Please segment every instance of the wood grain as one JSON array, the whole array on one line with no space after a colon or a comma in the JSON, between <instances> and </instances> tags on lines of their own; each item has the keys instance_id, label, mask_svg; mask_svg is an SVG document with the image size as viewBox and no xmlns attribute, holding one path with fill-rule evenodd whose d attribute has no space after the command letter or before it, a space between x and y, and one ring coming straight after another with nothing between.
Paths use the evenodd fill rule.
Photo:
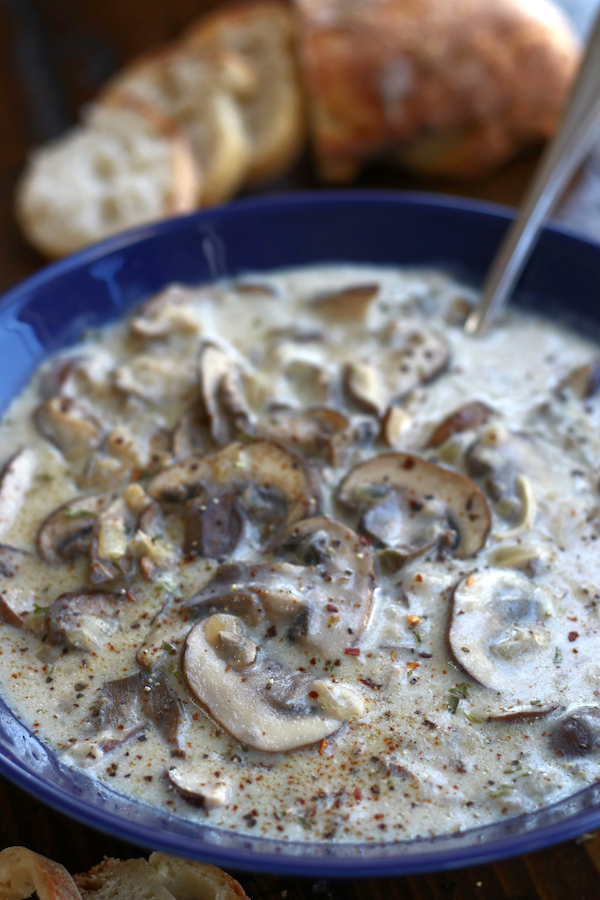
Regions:
<instances>
[{"instance_id":1,"label":"wood grain","mask_svg":"<svg viewBox=\"0 0 600 900\"><path fill-rule=\"evenodd\" d=\"M4 129L0 143L0 290L4 290L40 267L41 260L21 239L12 215L12 201L15 185L29 148L75 122L81 105L91 100L101 83L129 58L153 45L175 38L193 19L215 4L215 0L22 0L4 0L0 5L0 120ZM253 900L598 900L600 896L600 836L581 843L572 842L542 852L489 865L429 875L396 878L328 881L233 872ZM72 872L84 870L99 862L104 855L129 857L145 851L78 824L47 808L6 781L0 780L0 847L23 844L61 862ZM518 203L540 153L534 148L479 183L463 185L445 181L427 181L383 167L373 167L361 177L360 186L433 190L514 205ZM588 164L561 206L560 215L570 224L600 238L600 149ZM318 186L308 153L291 174L262 190L277 191Z\"/></svg>"}]
</instances>

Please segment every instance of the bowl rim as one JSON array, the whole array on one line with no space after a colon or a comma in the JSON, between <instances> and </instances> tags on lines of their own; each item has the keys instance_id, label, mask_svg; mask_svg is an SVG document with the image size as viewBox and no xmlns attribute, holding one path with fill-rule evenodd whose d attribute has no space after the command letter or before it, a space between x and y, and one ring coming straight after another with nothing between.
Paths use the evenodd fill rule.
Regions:
<instances>
[{"instance_id":1,"label":"bowl rim","mask_svg":"<svg viewBox=\"0 0 600 900\"><path fill-rule=\"evenodd\" d=\"M89 804L64 788L42 779L39 774L25 769L10 750L0 746L0 774L56 810L87 825L141 846L201 860L234 869L288 874L350 878L416 874L486 863L538 850L600 826L600 803L567 815L555 822L486 841L480 839L486 829L498 828L497 824L463 832L454 840L465 841L465 846L443 847L445 835L435 839L436 847L428 840L375 843L317 844L331 849L331 855L313 856L311 850L316 844L261 839L260 844L273 844L273 853L244 849L244 841L252 842L251 836L234 834L240 847L226 846L138 823ZM437 208L488 217L508 223L515 217L515 210L495 203L426 192L353 189L329 191L319 190L244 198L227 205L143 226L113 237L46 266L5 293L0 299L0 310L20 303L49 282L112 253L163 235L236 216L241 212L250 214L282 207L336 205L340 206L364 203ZM552 221L544 230L584 245L600 254L600 244L576 229ZM300 846L300 853L287 855L276 847ZM532 818L536 812L507 820L507 826ZM199 830L219 831L209 825L199 825ZM377 855L377 847L387 848L387 852ZM310 873L306 864L307 857L310 861ZM368 847L368 856L360 852Z\"/></svg>"}]
</instances>

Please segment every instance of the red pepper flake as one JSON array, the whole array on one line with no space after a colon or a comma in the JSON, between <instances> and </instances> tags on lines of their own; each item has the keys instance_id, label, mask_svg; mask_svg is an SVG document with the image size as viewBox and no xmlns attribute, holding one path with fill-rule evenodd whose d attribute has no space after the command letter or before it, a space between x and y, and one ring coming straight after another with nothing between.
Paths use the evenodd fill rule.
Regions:
<instances>
[{"instance_id":1,"label":"red pepper flake","mask_svg":"<svg viewBox=\"0 0 600 900\"><path fill-rule=\"evenodd\" d=\"M363 800L362 799L362 793L360 789L355 787L354 792L354 796L357 801Z\"/></svg>"},{"instance_id":2,"label":"red pepper flake","mask_svg":"<svg viewBox=\"0 0 600 900\"><path fill-rule=\"evenodd\" d=\"M320 743L319 750L319 755L322 755L325 750L326 746L326 739L322 739Z\"/></svg>"},{"instance_id":3,"label":"red pepper flake","mask_svg":"<svg viewBox=\"0 0 600 900\"><path fill-rule=\"evenodd\" d=\"M347 655L358 657L360 653L360 649L351 647L352 648L346 648L344 652L346 656Z\"/></svg>"},{"instance_id":4,"label":"red pepper flake","mask_svg":"<svg viewBox=\"0 0 600 900\"><path fill-rule=\"evenodd\" d=\"M415 467L416 463L414 459L410 457L407 457L402 464L402 469L408 471Z\"/></svg>"},{"instance_id":5,"label":"red pepper flake","mask_svg":"<svg viewBox=\"0 0 600 900\"><path fill-rule=\"evenodd\" d=\"M410 662L406 664L408 669L412 672L415 668L419 667L420 664L417 662Z\"/></svg>"},{"instance_id":6,"label":"red pepper flake","mask_svg":"<svg viewBox=\"0 0 600 900\"><path fill-rule=\"evenodd\" d=\"M423 577L421 576L423 575L417 574L415 576L415 582L420 583L424 582L423 581Z\"/></svg>"},{"instance_id":7,"label":"red pepper flake","mask_svg":"<svg viewBox=\"0 0 600 900\"><path fill-rule=\"evenodd\" d=\"M339 611L337 607L335 605L331 604L327 604L325 609L329 612L333 613L337 613Z\"/></svg>"},{"instance_id":8,"label":"red pepper flake","mask_svg":"<svg viewBox=\"0 0 600 900\"><path fill-rule=\"evenodd\" d=\"M568 640L569 642L573 642L579 637L578 632L574 631L570 631L568 635Z\"/></svg>"},{"instance_id":9,"label":"red pepper flake","mask_svg":"<svg viewBox=\"0 0 600 900\"><path fill-rule=\"evenodd\" d=\"M373 542L372 541L364 536L360 536L359 538L359 542L363 545L369 545Z\"/></svg>"},{"instance_id":10,"label":"red pepper flake","mask_svg":"<svg viewBox=\"0 0 600 900\"><path fill-rule=\"evenodd\" d=\"M311 690L308 694L308 696L312 699L317 699L318 697L319 696L317 691Z\"/></svg>"},{"instance_id":11,"label":"red pepper flake","mask_svg":"<svg viewBox=\"0 0 600 900\"><path fill-rule=\"evenodd\" d=\"M131 591L126 591L126 598L132 602L137 602L136 598Z\"/></svg>"}]
</instances>

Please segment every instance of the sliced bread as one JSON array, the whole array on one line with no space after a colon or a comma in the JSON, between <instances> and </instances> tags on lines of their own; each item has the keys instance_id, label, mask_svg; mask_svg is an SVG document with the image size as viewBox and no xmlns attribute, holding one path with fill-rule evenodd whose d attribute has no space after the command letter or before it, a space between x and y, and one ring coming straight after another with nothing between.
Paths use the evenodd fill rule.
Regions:
<instances>
[{"instance_id":1,"label":"sliced bread","mask_svg":"<svg viewBox=\"0 0 600 900\"><path fill-rule=\"evenodd\" d=\"M245 64L228 53L214 51L204 52L174 44L133 61L107 85L100 98L101 104L109 106L127 97L136 97L153 104L178 121L186 134L203 175L202 189L197 201L205 207L226 201L237 191L246 177L250 158L250 143L236 97L251 87L254 77Z\"/></svg>"},{"instance_id":2,"label":"sliced bread","mask_svg":"<svg viewBox=\"0 0 600 900\"><path fill-rule=\"evenodd\" d=\"M73 879L64 867L28 849L21 847L10 847L0 851L0 900L25 900L35 892L39 900L81 900L79 892Z\"/></svg>"},{"instance_id":3,"label":"sliced bread","mask_svg":"<svg viewBox=\"0 0 600 900\"><path fill-rule=\"evenodd\" d=\"M92 109L83 125L73 129L63 137L33 153L17 190L16 213L23 231L32 244L45 255L53 258L62 256L128 228L194 210L201 183L201 175L187 140L177 123L144 101L128 100Z\"/></svg>"},{"instance_id":4,"label":"sliced bread","mask_svg":"<svg viewBox=\"0 0 600 900\"><path fill-rule=\"evenodd\" d=\"M295 17L290 8L273 0L260 2L227 5L200 19L182 38L185 46L207 52L219 52L228 51L246 63L255 74L254 84L237 98L251 143L251 157L247 174L248 181L256 181L276 177L291 165L302 149L306 131L304 107L295 54Z\"/></svg>"}]
</instances>

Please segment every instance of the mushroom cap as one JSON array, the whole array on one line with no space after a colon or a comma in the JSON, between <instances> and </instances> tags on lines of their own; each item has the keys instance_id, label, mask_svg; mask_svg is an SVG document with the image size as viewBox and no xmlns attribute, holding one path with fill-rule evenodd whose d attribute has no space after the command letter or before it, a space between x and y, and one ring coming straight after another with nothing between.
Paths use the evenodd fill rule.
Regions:
<instances>
[{"instance_id":1,"label":"mushroom cap","mask_svg":"<svg viewBox=\"0 0 600 900\"><path fill-rule=\"evenodd\" d=\"M473 557L484 545L491 525L491 517L485 496L473 482L458 473L411 454L398 452L382 454L356 466L342 481L338 490L338 499L347 506L354 509L365 509L384 498L392 490L399 491L413 508L422 507L424 502L433 498L442 503L447 517L460 536L453 549L453 555L458 558Z\"/></svg>"},{"instance_id":2,"label":"mushroom cap","mask_svg":"<svg viewBox=\"0 0 600 900\"><path fill-rule=\"evenodd\" d=\"M471 401L455 410L437 426L431 435L426 445L428 447L436 447L443 443L452 435L475 428L489 420L493 413L490 407L480 401Z\"/></svg>"},{"instance_id":3,"label":"mushroom cap","mask_svg":"<svg viewBox=\"0 0 600 900\"><path fill-rule=\"evenodd\" d=\"M27 493L32 484L34 474L37 463L37 457L33 450L26 448L22 448L12 455L5 464L0 475L0 535L7 531L13 523L23 504Z\"/></svg>"},{"instance_id":4,"label":"mushroom cap","mask_svg":"<svg viewBox=\"0 0 600 900\"><path fill-rule=\"evenodd\" d=\"M287 524L319 511L319 491L314 474L303 458L271 441L258 440L248 445L237 442L229 444L216 454L189 458L166 468L150 481L147 491L155 499L164 503L182 502L200 494L203 488L213 486L220 490L243 488L250 484L255 484L264 489L279 492L287 504Z\"/></svg>"},{"instance_id":5,"label":"mushroom cap","mask_svg":"<svg viewBox=\"0 0 600 900\"><path fill-rule=\"evenodd\" d=\"M43 560L51 565L58 565L88 553L91 545L93 530L97 515L114 499L107 495L90 495L75 498L63 504L53 511L40 526L36 540L37 551Z\"/></svg>"},{"instance_id":6,"label":"mushroom cap","mask_svg":"<svg viewBox=\"0 0 600 900\"><path fill-rule=\"evenodd\" d=\"M517 698L526 702L536 699L546 702L553 699L554 683L553 675L556 634L553 605L546 589L536 584L520 572L489 568L468 575L457 584L453 595L447 639L450 650L457 661L473 679L486 687L503 695Z\"/></svg>"},{"instance_id":7,"label":"mushroom cap","mask_svg":"<svg viewBox=\"0 0 600 900\"><path fill-rule=\"evenodd\" d=\"M211 618L198 623L188 634L183 655L183 671L187 686L200 705L230 734L250 747L267 752L279 752L297 749L323 739L338 731L342 724L339 719L324 715L321 710L315 710L307 705L300 709L285 709L280 705L269 702L269 674L263 661L252 668L238 671L228 663L227 655L215 648L216 640L209 640ZM307 696L309 683L313 680L308 678L306 692Z\"/></svg>"}]
</instances>

